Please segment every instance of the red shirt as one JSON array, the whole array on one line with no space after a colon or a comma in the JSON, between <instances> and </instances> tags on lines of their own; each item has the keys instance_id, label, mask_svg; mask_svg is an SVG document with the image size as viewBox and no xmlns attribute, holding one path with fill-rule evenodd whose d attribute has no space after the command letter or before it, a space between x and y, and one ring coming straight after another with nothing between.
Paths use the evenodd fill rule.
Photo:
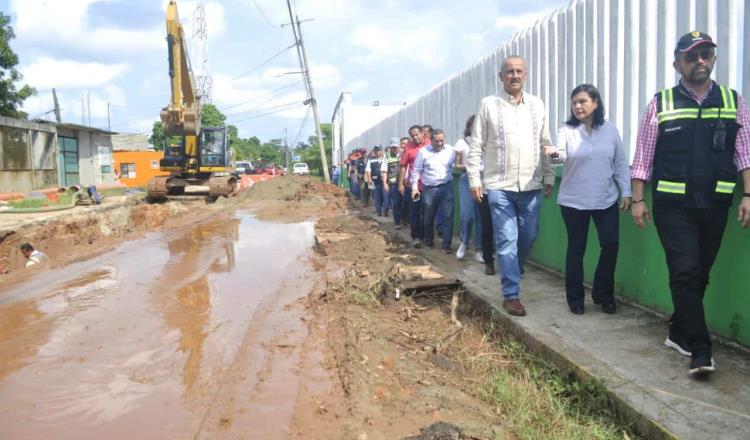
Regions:
<instances>
[{"instance_id":1,"label":"red shirt","mask_svg":"<svg viewBox=\"0 0 750 440\"><path fill-rule=\"evenodd\" d=\"M405 178L407 182L407 187L411 187L411 178L413 167L418 151L425 146L431 144L429 140L425 138L420 146L416 145L413 141L409 141L406 145L400 159L400 165L406 167L406 174ZM422 183L421 179L418 184L420 192L422 188Z\"/></svg>"}]
</instances>

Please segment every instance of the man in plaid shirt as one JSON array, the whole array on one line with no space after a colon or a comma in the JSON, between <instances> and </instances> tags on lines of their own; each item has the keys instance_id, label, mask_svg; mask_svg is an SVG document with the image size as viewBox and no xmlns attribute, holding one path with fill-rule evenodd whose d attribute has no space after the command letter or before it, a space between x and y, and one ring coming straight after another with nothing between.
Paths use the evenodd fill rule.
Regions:
<instances>
[{"instance_id":1,"label":"man in plaid shirt","mask_svg":"<svg viewBox=\"0 0 750 440\"><path fill-rule=\"evenodd\" d=\"M644 196L645 182L652 180L652 206L655 225L666 256L674 311L669 323L669 334L664 344L691 358L689 373L693 375L706 374L716 369L711 353L711 342L704 315L703 300L711 268L719 250L738 178L742 177L744 192L738 211L738 220L743 228L750 226L750 118L743 98L735 91L712 81L710 76L716 60L715 44L706 33L692 32L680 38L674 52L674 68L681 76L680 84L657 94L647 107L638 132L636 151L632 168L632 213L635 223L643 228L651 218Z\"/></svg>"}]
</instances>

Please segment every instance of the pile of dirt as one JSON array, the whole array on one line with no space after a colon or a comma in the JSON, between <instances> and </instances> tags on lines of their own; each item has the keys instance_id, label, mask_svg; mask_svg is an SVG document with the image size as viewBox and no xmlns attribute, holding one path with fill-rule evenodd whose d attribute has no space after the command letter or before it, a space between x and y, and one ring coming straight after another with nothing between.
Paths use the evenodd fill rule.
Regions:
<instances>
[{"instance_id":1,"label":"pile of dirt","mask_svg":"<svg viewBox=\"0 0 750 440\"><path fill-rule=\"evenodd\" d=\"M61 267L76 261L96 255L127 239L133 239L152 229L160 227L187 212L194 212L202 207L200 202L188 203L174 202L162 204L150 204L141 201L134 203L110 209L93 212L86 210L76 211L52 217L45 221L32 222L0 231L0 276L23 277L25 261L18 248L24 242L31 243L50 257L49 267Z\"/></svg>"},{"instance_id":2,"label":"pile of dirt","mask_svg":"<svg viewBox=\"0 0 750 440\"><path fill-rule=\"evenodd\" d=\"M429 266L422 258L411 254L407 246L383 232L376 222L364 217L334 216L319 220L316 227L318 257L316 261L318 269L328 274L326 285L310 301L318 322L327 322L329 347L333 357L330 362L337 372L347 403L347 417L330 421L329 438L380 439L410 438L417 439L484 439L507 438L509 434L496 414L471 392L473 381L463 377L467 372L460 357L454 357L453 346L461 345L478 353L490 350L484 346L481 332L475 329L458 327L450 321L450 292L435 292L415 298L402 296L400 300L395 300L395 291L404 281L404 274L411 269Z\"/></svg>"},{"instance_id":3,"label":"pile of dirt","mask_svg":"<svg viewBox=\"0 0 750 440\"><path fill-rule=\"evenodd\" d=\"M250 209L259 220L291 223L320 218L339 213L348 206L348 199L344 189L312 180L307 177L295 176L287 176L256 183L247 191L229 199L219 199L216 204L233 205L239 208Z\"/></svg>"}]
</instances>

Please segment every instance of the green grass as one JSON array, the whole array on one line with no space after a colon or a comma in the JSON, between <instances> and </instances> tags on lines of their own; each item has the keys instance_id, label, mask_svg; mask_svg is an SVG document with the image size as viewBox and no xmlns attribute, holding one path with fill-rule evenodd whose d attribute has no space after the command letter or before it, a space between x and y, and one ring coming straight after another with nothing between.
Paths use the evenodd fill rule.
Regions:
<instances>
[{"instance_id":1,"label":"green grass","mask_svg":"<svg viewBox=\"0 0 750 440\"><path fill-rule=\"evenodd\" d=\"M526 350L520 342L506 341L499 348L511 362L509 366L494 369L488 376L484 387L480 392L509 423L515 434L522 439L629 439L634 437L625 420L619 415L613 402L601 385L593 381L579 381L572 372L565 371Z\"/></svg>"},{"instance_id":2,"label":"green grass","mask_svg":"<svg viewBox=\"0 0 750 440\"><path fill-rule=\"evenodd\" d=\"M51 207L70 204L72 200L72 194L63 193L59 195L59 199L57 202L53 202L47 199L48 198L31 199L14 200L9 202L9 206L15 209L21 209L38 208Z\"/></svg>"}]
</instances>

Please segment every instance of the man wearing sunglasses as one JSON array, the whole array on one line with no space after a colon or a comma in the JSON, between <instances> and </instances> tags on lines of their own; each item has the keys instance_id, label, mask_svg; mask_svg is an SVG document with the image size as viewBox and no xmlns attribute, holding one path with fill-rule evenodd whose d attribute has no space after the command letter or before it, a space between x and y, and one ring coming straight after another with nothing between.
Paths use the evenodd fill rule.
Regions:
<instances>
[{"instance_id":1,"label":"man wearing sunglasses","mask_svg":"<svg viewBox=\"0 0 750 440\"><path fill-rule=\"evenodd\" d=\"M679 85L656 94L647 108L639 129L631 176L633 188L632 213L635 223L643 228L651 218L644 199L645 182L652 180L652 207L655 226L665 252L674 311L669 323L669 334L664 344L691 358L689 374L703 375L716 370L711 351L711 342L704 315L703 300L711 268L718 253L738 179L741 174L744 191L738 211L738 220L742 228L750 227L750 118L743 98L735 91L712 81L710 76L716 61L715 44L709 35L695 31L681 37L675 49L673 67L682 76Z\"/></svg>"}]
</instances>

